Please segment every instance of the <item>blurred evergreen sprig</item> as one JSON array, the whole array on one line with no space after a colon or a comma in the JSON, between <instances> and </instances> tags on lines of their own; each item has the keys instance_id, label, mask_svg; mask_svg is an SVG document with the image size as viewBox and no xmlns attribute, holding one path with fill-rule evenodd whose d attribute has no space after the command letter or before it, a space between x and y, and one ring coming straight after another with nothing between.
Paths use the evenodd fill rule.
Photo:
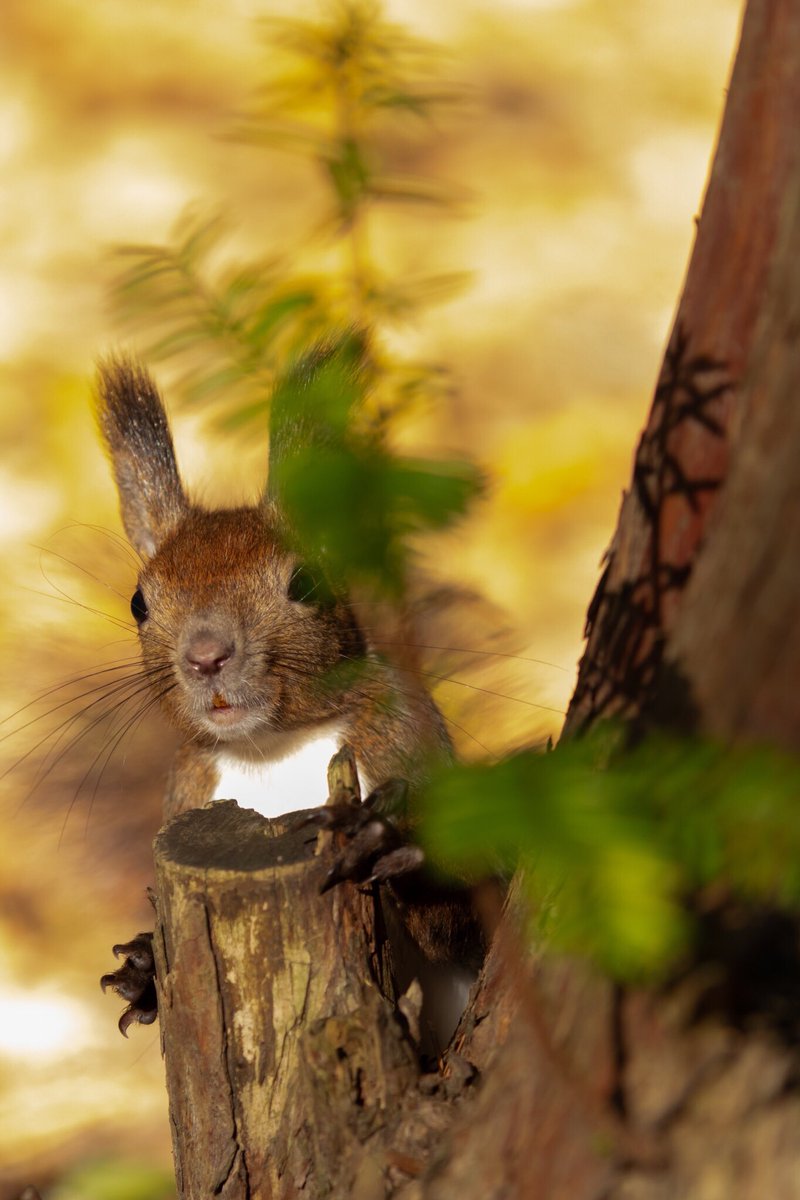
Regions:
<instances>
[{"instance_id":1,"label":"blurred evergreen sprig","mask_svg":"<svg viewBox=\"0 0 800 1200\"><path fill-rule=\"evenodd\" d=\"M330 199L326 220L331 229L353 229L365 216L365 205L375 201L410 202L417 204L450 204L453 192L431 180L387 168L390 148L385 141L387 116L430 118L437 108L458 98L454 89L443 87L437 79L438 61L432 47L383 18L379 4L364 0L340 0L329 5L329 17L314 21L277 17L262 22L273 50L283 51L283 62L260 92L258 105L236 131L236 136L261 144L279 147L315 159L325 178ZM365 280L360 274L367 264L356 262L356 284L363 288Z\"/></svg>"},{"instance_id":2,"label":"blurred evergreen sprig","mask_svg":"<svg viewBox=\"0 0 800 1200\"><path fill-rule=\"evenodd\" d=\"M153 359L181 358L188 399L196 402L224 397L225 426L239 428L265 416L274 379L315 342L349 325L368 331L374 368L368 403L375 424L385 433L394 414L420 399L439 400L447 389L447 375L441 366L402 360L385 349L385 327L413 316L423 305L445 299L463 284L464 275L454 272L400 279L377 268L369 217L375 204L449 206L453 192L390 163L404 121L429 119L437 106L454 99L454 92L436 84L437 55L383 18L379 5L368 0L334 0L317 20L287 18L263 21L269 75L251 112L231 130L231 136L267 149L302 154L318 167L320 221L297 248L280 245L269 259L235 264L222 253L223 222L190 214L180 220L168 245L122 245L115 254L120 268L111 294L121 321L143 339L146 354ZM309 244L317 245L332 267L324 270L297 271Z\"/></svg>"},{"instance_id":3,"label":"blurred evergreen sprig","mask_svg":"<svg viewBox=\"0 0 800 1200\"><path fill-rule=\"evenodd\" d=\"M416 459L391 453L362 414L372 372L366 339L359 333L349 331L302 359L279 379L272 398L270 445L270 491L279 501L300 551L322 565L332 580L367 583L374 590L402 594L409 540L416 533L444 526L463 514L482 482L477 471L470 463Z\"/></svg>"},{"instance_id":4,"label":"blurred evergreen sprig","mask_svg":"<svg viewBox=\"0 0 800 1200\"><path fill-rule=\"evenodd\" d=\"M651 738L628 752L616 748L619 730L602 727L582 740L567 741L551 754L523 752L495 765L457 766L442 772L431 784L425 798L423 831L432 857L448 869L475 875L522 866L524 887L546 943L589 956L621 978L642 978L667 969L692 935L685 899L709 885L739 900L800 910L800 762L772 749L732 748L701 741Z\"/></svg>"},{"instance_id":5,"label":"blurred evergreen sprig","mask_svg":"<svg viewBox=\"0 0 800 1200\"><path fill-rule=\"evenodd\" d=\"M226 425L235 428L257 419L264 422L271 387L279 367L330 329L334 321L323 278L289 274L280 259L244 263L228 262L214 270L210 263L218 253L226 229L221 219L188 214L179 221L170 245L123 245L116 249L116 262L125 264L114 284L113 301L124 326L142 338L147 357L154 360L181 359L187 398L195 404L225 395Z\"/></svg>"},{"instance_id":6,"label":"blurred evergreen sprig","mask_svg":"<svg viewBox=\"0 0 800 1200\"><path fill-rule=\"evenodd\" d=\"M258 422L265 428L271 402L281 409L278 426L314 416L317 427L328 426L328 435L270 456L272 476L279 474L280 495L303 553L322 561L338 576L369 581L379 589L401 593L410 534L446 525L462 513L479 486L478 473L468 464L405 459L391 451L391 431L397 415L420 400L441 400L448 382L443 368L401 359L386 350L385 327L416 312L422 304L449 294L462 278L455 274L396 280L380 274L368 228L370 209L377 203L446 205L446 190L388 165L399 120L426 118L453 93L435 84L436 55L382 17L379 5L368 0L335 0L317 20L287 19L268 21L270 75L253 109L231 134L256 145L303 154L319 167L321 222L308 239L325 247L330 269L304 272L294 265L304 257L284 246L262 261L232 262L222 253L223 222L189 215L181 220L169 245L119 246L116 259L122 266L112 294L120 317L142 338L148 358L180 360L187 398L196 403L223 400L222 427L249 433ZM347 361L356 344L358 364Z\"/></svg>"}]
</instances>

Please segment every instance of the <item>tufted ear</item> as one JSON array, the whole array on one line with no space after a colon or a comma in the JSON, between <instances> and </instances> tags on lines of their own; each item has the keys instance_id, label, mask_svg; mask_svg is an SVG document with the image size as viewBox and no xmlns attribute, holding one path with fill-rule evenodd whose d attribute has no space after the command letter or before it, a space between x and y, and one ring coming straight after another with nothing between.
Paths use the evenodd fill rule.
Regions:
<instances>
[{"instance_id":1,"label":"tufted ear","mask_svg":"<svg viewBox=\"0 0 800 1200\"><path fill-rule=\"evenodd\" d=\"M172 439L163 403L155 383L140 365L125 356L118 356L99 361L96 387L98 423L111 460L120 500L121 515L126 532L132 544L145 557L151 557L188 511L188 506L178 472Z\"/></svg>"}]
</instances>

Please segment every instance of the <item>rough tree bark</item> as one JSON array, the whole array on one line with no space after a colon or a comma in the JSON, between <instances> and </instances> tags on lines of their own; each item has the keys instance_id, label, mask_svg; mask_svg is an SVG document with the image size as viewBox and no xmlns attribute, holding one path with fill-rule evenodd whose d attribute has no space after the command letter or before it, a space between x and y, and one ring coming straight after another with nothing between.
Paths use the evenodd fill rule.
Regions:
<instances>
[{"instance_id":1,"label":"rough tree bark","mask_svg":"<svg viewBox=\"0 0 800 1200\"><path fill-rule=\"evenodd\" d=\"M318 900L307 847L257 834L257 862L183 861L182 838L196 844L201 812L166 830L159 842L162 939L158 962L168 1074L176 1080L172 1111L185 1197L342 1196L458 1200L685 1200L800 1198L800 1063L769 1022L734 1023L724 1005L700 1004L710 991L707 960L659 991L621 990L580 964L522 950L512 915L503 920L451 1053L435 1076L419 1076L405 1024L379 995L371 909L353 888ZM697 239L650 415L601 582L588 613L587 646L566 727L573 735L608 714L652 724L667 720L733 739L754 738L800 749L800 624L800 413L800 137L800 7L795 0L750 0ZM751 952L740 960L755 972L776 947L798 968L797 924L773 913L732 927L718 913L720 937ZM188 1183L194 1157L214 1155L213 1173Z\"/></svg>"},{"instance_id":2,"label":"rough tree bark","mask_svg":"<svg viewBox=\"0 0 800 1200\"><path fill-rule=\"evenodd\" d=\"M270 821L229 801L186 812L167 824L155 841L157 927L154 941L160 1018L178 1191L184 1200L274 1200L292 1197L379 1197L421 1171L474 1071L454 1053L447 1060L447 1080L421 1077L417 1051L421 993L413 986L403 998L392 995L390 951L382 933L387 901L349 885L319 894L330 862L328 833L316 837L299 814ZM344 751L332 763L329 779L333 799L352 797L357 787L352 758Z\"/></svg>"},{"instance_id":3,"label":"rough tree bark","mask_svg":"<svg viewBox=\"0 0 800 1200\"><path fill-rule=\"evenodd\" d=\"M370 1165L354 1157L385 1110L398 1106L415 1076L415 1061L402 1029L370 976L373 945L366 899L353 889L319 895L320 864L314 861L307 830L287 830L229 801L176 818L158 837L155 849L158 923L156 948L162 1040L168 1071L170 1113L180 1196L241 1198L336 1195Z\"/></svg>"},{"instance_id":4,"label":"rough tree bark","mask_svg":"<svg viewBox=\"0 0 800 1200\"><path fill-rule=\"evenodd\" d=\"M671 632L735 445L743 415L743 381L754 368L754 343L774 268L784 251L778 232L798 170L800 143L795 130L800 106L800 11L794 0L752 0L747 4L721 131L688 272L650 413L636 453L632 481L624 499L605 569L587 616L587 645L565 726L568 732L580 731L599 717L617 716L632 719L649 706L658 687L665 643Z\"/></svg>"}]
</instances>

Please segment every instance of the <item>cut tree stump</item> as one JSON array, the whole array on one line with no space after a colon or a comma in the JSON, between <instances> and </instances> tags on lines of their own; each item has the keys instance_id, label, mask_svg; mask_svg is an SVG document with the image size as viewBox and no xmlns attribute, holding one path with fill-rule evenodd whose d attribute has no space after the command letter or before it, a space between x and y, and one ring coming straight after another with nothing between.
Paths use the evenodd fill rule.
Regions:
<instances>
[{"instance_id":1,"label":"cut tree stump","mask_svg":"<svg viewBox=\"0 0 800 1200\"><path fill-rule=\"evenodd\" d=\"M158 927L155 940L159 1006L179 1195L187 1200L337 1196L374 1173L372 1143L418 1075L415 1054L393 1009L378 988L380 950L375 940L372 900L350 885L319 895L325 868L315 857L313 832L297 826L297 816L272 822L230 800L186 813L171 821L155 840Z\"/></svg>"}]
</instances>

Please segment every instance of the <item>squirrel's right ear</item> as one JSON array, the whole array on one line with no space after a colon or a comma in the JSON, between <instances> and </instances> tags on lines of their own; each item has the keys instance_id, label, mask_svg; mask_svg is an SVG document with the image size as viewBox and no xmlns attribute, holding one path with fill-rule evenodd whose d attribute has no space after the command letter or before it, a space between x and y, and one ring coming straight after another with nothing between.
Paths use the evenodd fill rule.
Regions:
<instances>
[{"instance_id":1,"label":"squirrel's right ear","mask_svg":"<svg viewBox=\"0 0 800 1200\"><path fill-rule=\"evenodd\" d=\"M187 512L188 506L179 477L172 440L163 403L154 382L142 367L130 359L121 356L102 360L98 363L96 391L98 423L110 455L120 499L121 514L126 532L132 544L144 557L150 557Z\"/></svg>"}]
</instances>

